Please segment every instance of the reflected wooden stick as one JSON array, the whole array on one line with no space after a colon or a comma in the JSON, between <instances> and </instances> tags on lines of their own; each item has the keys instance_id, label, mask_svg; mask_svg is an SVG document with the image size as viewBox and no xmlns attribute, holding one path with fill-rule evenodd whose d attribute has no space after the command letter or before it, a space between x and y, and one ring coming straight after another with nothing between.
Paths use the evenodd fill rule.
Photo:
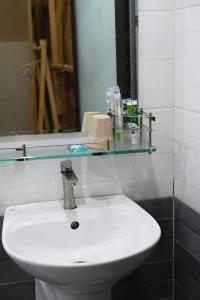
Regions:
<instances>
[{"instance_id":1,"label":"reflected wooden stick","mask_svg":"<svg viewBox=\"0 0 200 300\"><path fill-rule=\"evenodd\" d=\"M48 59L46 65L46 69L47 87L49 95L50 104L52 115L54 127L54 132L59 132L59 123L57 110L56 103L55 95L53 87L51 75L49 65Z\"/></svg>"},{"instance_id":2,"label":"reflected wooden stick","mask_svg":"<svg viewBox=\"0 0 200 300\"><path fill-rule=\"evenodd\" d=\"M59 56L58 58L59 64L64 64L64 54L65 56L64 49L64 25L63 27L64 19L64 14L65 6L64 4L65 0L60 0L56 2L56 9L55 13L56 17L56 32L57 38L58 56Z\"/></svg>"},{"instance_id":3,"label":"reflected wooden stick","mask_svg":"<svg viewBox=\"0 0 200 300\"><path fill-rule=\"evenodd\" d=\"M37 127L37 101L36 82L35 80L36 76L36 72L35 68L32 69L32 73L31 75L32 77L30 89L30 98L28 123L27 126L28 126L28 130L33 131L35 131ZM32 0L28 0L27 5L28 26L29 37L31 49L30 54L32 61L35 61L37 56L35 52L33 51L34 37L33 29L32 10Z\"/></svg>"},{"instance_id":4,"label":"reflected wooden stick","mask_svg":"<svg viewBox=\"0 0 200 300\"><path fill-rule=\"evenodd\" d=\"M39 91L40 89L39 96L39 103L38 122L38 129L40 133L42 133L44 128L44 121L45 103L45 88L46 74L47 56L47 41L45 40L40 40L41 55L41 59L40 76L40 80Z\"/></svg>"},{"instance_id":5,"label":"reflected wooden stick","mask_svg":"<svg viewBox=\"0 0 200 300\"><path fill-rule=\"evenodd\" d=\"M53 70L60 72L66 72L73 73L74 69L73 65L65 64L59 65L53 64L55 65L51 65L50 68Z\"/></svg>"},{"instance_id":6,"label":"reflected wooden stick","mask_svg":"<svg viewBox=\"0 0 200 300\"><path fill-rule=\"evenodd\" d=\"M59 64L59 60L58 45L57 29L56 16L56 11L55 13L56 8L56 4L55 0L50 0L48 1L49 5L49 14L50 30L51 48L52 60L53 64Z\"/></svg>"}]
</instances>

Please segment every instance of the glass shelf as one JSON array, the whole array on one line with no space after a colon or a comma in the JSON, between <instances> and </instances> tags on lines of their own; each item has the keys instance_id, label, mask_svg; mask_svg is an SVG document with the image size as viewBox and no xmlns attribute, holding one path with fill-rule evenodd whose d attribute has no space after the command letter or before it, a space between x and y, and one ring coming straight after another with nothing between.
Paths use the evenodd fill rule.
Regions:
<instances>
[{"instance_id":1,"label":"glass shelf","mask_svg":"<svg viewBox=\"0 0 200 300\"><path fill-rule=\"evenodd\" d=\"M110 149L105 148L103 149L95 149L89 148L95 145L87 144L81 144L81 146L85 145L86 150L79 152L74 152L70 151L72 144L61 145L47 146L26 146L26 155L23 155L23 149L10 148L0 149L0 162L25 161L37 160L54 159L64 158L81 157L97 156L116 155L122 154L141 153L151 153L156 151L156 148L154 146L150 147L144 142L133 145L127 142L125 143L111 146ZM106 146L100 144L94 146ZM75 144L78 146L79 144Z\"/></svg>"},{"instance_id":2,"label":"glass shelf","mask_svg":"<svg viewBox=\"0 0 200 300\"><path fill-rule=\"evenodd\" d=\"M34 137L21 139L21 143L19 146L19 140L15 146L0 148L0 163L4 162L25 161L69 158L78 157L101 156L112 155L142 153L151 153L156 151L156 148L152 144L152 122L155 121L155 117L150 113L146 113L141 109L138 116L139 120L139 125L137 129L137 144L131 144L130 132L127 129L123 131L123 143L109 143L109 140L106 144L89 144L86 133L72 133L61 136L56 140L56 136L51 140L44 140L48 139L42 135ZM81 151L73 152L72 146L81 146ZM145 119L148 121L145 125Z\"/></svg>"},{"instance_id":3,"label":"glass shelf","mask_svg":"<svg viewBox=\"0 0 200 300\"><path fill-rule=\"evenodd\" d=\"M16 152L17 152L15 148L2 148L4 149L0 149L0 162L7 162L11 161L10 162L18 160L15 158L17 158L17 154Z\"/></svg>"}]
</instances>

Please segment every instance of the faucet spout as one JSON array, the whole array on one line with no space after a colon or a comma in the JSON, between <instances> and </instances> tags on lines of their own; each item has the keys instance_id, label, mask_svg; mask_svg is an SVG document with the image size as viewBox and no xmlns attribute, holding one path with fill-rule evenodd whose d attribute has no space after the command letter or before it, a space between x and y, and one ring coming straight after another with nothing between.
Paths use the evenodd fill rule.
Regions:
<instances>
[{"instance_id":1,"label":"faucet spout","mask_svg":"<svg viewBox=\"0 0 200 300\"><path fill-rule=\"evenodd\" d=\"M75 173L72 168L72 163L70 160L66 160L61 162L61 172L63 181L64 197L64 208L69 210L77 207L76 204L74 196L74 192L73 188L75 184L76 185L78 181L78 179Z\"/></svg>"}]
</instances>

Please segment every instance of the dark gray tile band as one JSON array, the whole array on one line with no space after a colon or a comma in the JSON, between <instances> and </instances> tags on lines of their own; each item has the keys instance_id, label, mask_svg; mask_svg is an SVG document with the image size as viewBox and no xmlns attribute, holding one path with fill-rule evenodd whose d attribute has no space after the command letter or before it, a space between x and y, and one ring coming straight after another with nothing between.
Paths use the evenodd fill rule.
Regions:
<instances>
[{"instance_id":1,"label":"dark gray tile band","mask_svg":"<svg viewBox=\"0 0 200 300\"><path fill-rule=\"evenodd\" d=\"M170 197L167 198L155 199L144 200L135 202L143 208L156 219L171 218L173 217L173 199Z\"/></svg>"},{"instance_id":2,"label":"dark gray tile band","mask_svg":"<svg viewBox=\"0 0 200 300\"><path fill-rule=\"evenodd\" d=\"M187 250L191 255L195 257L200 261L200 250L199 252L200 246L200 235L194 231L178 219L175 219L175 240Z\"/></svg>"},{"instance_id":3,"label":"dark gray tile band","mask_svg":"<svg viewBox=\"0 0 200 300\"><path fill-rule=\"evenodd\" d=\"M9 258L3 247L1 238L0 240L0 262L2 260L9 259Z\"/></svg>"},{"instance_id":4,"label":"dark gray tile band","mask_svg":"<svg viewBox=\"0 0 200 300\"><path fill-rule=\"evenodd\" d=\"M152 282L160 281L172 279L173 263L172 261L168 261L164 262L160 262L148 264L144 264L140 267L134 272L118 282L116 286L125 287L138 287L149 283Z\"/></svg>"},{"instance_id":5,"label":"dark gray tile band","mask_svg":"<svg viewBox=\"0 0 200 300\"><path fill-rule=\"evenodd\" d=\"M174 300L192 300L189 296L185 294L185 292L181 286L176 282L178 281L175 281L174 284Z\"/></svg>"},{"instance_id":6,"label":"dark gray tile band","mask_svg":"<svg viewBox=\"0 0 200 300\"><path fill-rule=\"evenodd\" d=\"M33 281L25 281L27 282L8 284L0 285L0 299L3 300L35 300L35 282Z\"/></svg>"},{"instance_id":7,"label":"dark gray tile band","mask_svg":"<svg viewBox=\"0 0 200 300\"><path fill-rule=\"evenodd\" d=\"M0 217L0 260L9 259L9 258L4 249L2 243L2 238L1 240L2 234L3 221L3 217L1 215Z\"/></svg>"},{"instance_id":8,"label":"dark gray tile band","mask_svg":"<svg viewBox=\"0 0 200 300\"><path fill-rule=\"evenodd\" d=\"M176 242L175 245L175 263L177 263L182 266L185 270L191 274L192 274L195 279L200 282L200 262L186 251L183 247Z\"/></svg>"},{"instance_id":9,"label":"dark gray tile band","mask_svg":"<svg viewBox=\"0 0 200 300\"><path fill-rule=\"evenodd\" d=\"M189 207L180 201L175 200L175 300L200 300L200 236L200 214Z\"/></svg>"},{"instance_id":10,"label":"dark gray tile band","mask_svg":"<svg viewBox=\"0 0 200 300\"><path fill-rule=\"evenodd\" d=\"M0 216L0 238L2 236L2 232L3 222L3 218L4 217Z\"/></svg>"},{"instance_id":11,"label":"dark gray tile band","mask_svg":"<svg viewBox=\"0 0 200 300\"><path fill-rule=\"evenodd\" d=\"M161 219L157 220L158 223L161 229L161 238L164 239L173 239L173 218L167 218L165 219Z\"/></svg>"},{"instance_id":12,"label":"dark gray tile band","mask_svg":"<svg viewBox=\"0 0 200 300\"><path fill-rule=\"evenodd\" d=\"M175 279L178 283L183 289L186 295L192 299L190 300L199 300L200 298L200 283L189 273L183 268L181 264L176 263L175 266Z\"/></svg>"},{"instance_id":13,"label":"dark gray tile band","mask_svg":"<svg viewBox=\"0 0 200 300\"><path fill-rule=\"evenodd\" d=\"M156 246L151 255L147 258L146 262L152 262L159 261L172 260L173 256L173 240L171 239L161 239Z\"/></svg>"},{"instance_id":14,"label":"dark gray tile band","mask_svg":"<svg viewBox=\"0 0 200 300\"><path fill-rule=\"evenodd\" d=\"M32 280L34 279L30 276L30 275L26 273L13 262L10 260L2 260L4 261L0 261L0 284L23 281Z\"/></svg>"},{"instance_id":15,"label":"dark gray tile band","mask_svg":"<svg viewBox=\"0 0 200 300\"><path fill-rule=\"evenodd\" d=\"M182 202L176 199L175 200L175 218L179 219L184 223L195 231L200 234L200 214Z\"/></svg>"},{"instance_id":16,"label":"dark gray tile band","mask_svg":"<svg viewBox=\"0 0 200 300\"><path fill-rule=\"evenodd\" d=\"M161 239L155 248L152 254L142 266L132 274L121 280L113 289L113 300L133 300L157 300L172 299L173 281L173 268L172 264L173 254L173 203L172 198L165 198L163 199L158 199L139 201L136 203L139 205L154 217L160 225L162 234Z\"/></svg>"},{"instance_id":17,"label":"dark gray tile band","mask_svg":"<svg viewBox=\"0 0 200 300\"><path fill-rule=\"evenodd\" d=\"M167 280L165 281L153 282L144 286L136 288L129 287L121 288L121 287L113 289L113 300L160 300L173 297L172 296L173 288L173 280Z\"/></svg>"}]
</instances>

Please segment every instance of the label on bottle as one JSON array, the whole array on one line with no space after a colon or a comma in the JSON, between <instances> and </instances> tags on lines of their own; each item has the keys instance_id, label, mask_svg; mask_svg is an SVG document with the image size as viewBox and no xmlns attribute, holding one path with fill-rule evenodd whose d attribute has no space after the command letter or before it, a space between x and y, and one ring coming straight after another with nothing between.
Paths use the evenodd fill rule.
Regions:
<instances>
[{"instance_id":1,"label":"label on bottle","mask_svg":"<svg viewBox=\"0 0 200 300\"><path fill-rule=\"evenodd\" d=\"M131 123L135 123L137 125L139 124L138 119L138 107L137 100L130 100L127 104L127 112L129 117L128 118L128 122Z\"/></svg>"}]
</instances>

